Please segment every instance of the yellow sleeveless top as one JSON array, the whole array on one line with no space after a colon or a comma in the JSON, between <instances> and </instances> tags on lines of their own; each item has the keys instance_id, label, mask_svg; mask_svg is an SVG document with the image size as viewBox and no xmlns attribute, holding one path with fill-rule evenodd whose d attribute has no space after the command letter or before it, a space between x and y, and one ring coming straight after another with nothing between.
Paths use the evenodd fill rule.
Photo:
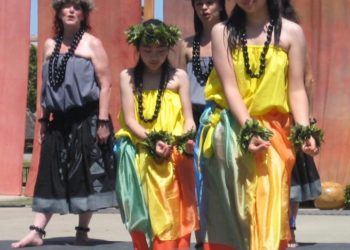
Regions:
<instances>
[{"instance_id":1,"label":"yellow sleeveless top","mask_svg":"<svg viewBox=\"0 0 350 250\"><path fill-rule=\"evenodd\" d=\"M288 83L287 79L288 65L288 54L281 48L274 46L270 46L266 56L266 63L265 72L259 79L251 78L245 72L243 53L242 49L240 48L232 52L233 63L239 91L247 108L250 115L255 116L263 115L272 110L275 110L282 113L289 113L290 109L288 101ZM226 109L228 106L226 98L218 76L216 70L213 70L208 79L205 89L205 97L207 101L213 101L221 107ZM256 73L259 71L260 63L260 56L263 46L261 45L248 45L249 62L252 71Z\"/></svg>"},{"instance_id":2,"label":"yellow sleeveless top","mask_svg":"<svg viewBox=\"0 0 350 250\"><path fill-rule=\"evenodd\" d=\"M171 90L166 89L163 94L161 98L161 106L159 111L158 118L154 121L150 123L146 123L141 120L138 115L138 106L137 97L135 94L134 96L135 116L138 123L142 126L149 131L158 131L162 130L170 133L174 135L181 135L183 132L184 116L183 118L181 100L179 94ZM144 90L142 96L143 94L143 108L144 106L143 114L145 118L151 118L153 115L157 98L157 90ZM130 138L134 144L138 144L139 140L128 128L125 123L124 115L126 115L121 112L119 116L119 121L122 128L115 134L116 138L119 138L125 136Z\"/></svg>"}]
</instances>

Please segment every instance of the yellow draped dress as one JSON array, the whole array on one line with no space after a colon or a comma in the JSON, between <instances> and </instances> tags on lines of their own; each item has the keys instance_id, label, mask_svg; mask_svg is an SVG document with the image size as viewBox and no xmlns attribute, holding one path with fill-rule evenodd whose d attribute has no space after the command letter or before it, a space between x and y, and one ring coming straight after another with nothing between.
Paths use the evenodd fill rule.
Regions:
<instances>
[{"instance_id":1,"label":"yellow draped dress","mask_svg":"<svg viewBox=\"0 0 350 250\"><path fill-rule=\"evenodd\" d=\"M124 118L127 114L121 113L120 118L121 129L116 134L116 139L125 138L129 138L133 144L137 149L135 164L131 167L135 168L138 179L137 181L143 195L145 206L148 214L153 236L155 236L164 241L169 240L174 240L187 235L194 231L198 226L197 210L196 206L194 185L193 160L181 155L175 150L170 159L161 162L155 160L147 154L139 139L127 128ZM148 123L143 122L138 116L138 107L136 94L134 97L134 103L137 122L141 125L148 131L165 131L173 135L181 135L183 132L184 118L182 112L182 106L179 94L166 88L161 99L161 106L158 117L154 122ZM144 118L152 117L154 110L157 97L157 90L143 90ZM125 221L132 220L137 221L137 214L129 213L129 218L124 218ZM120 187L124 190L121 194L128 191L130 183L126 183ZM133 211L133 208L128 207L125 212ZM127 227L131 231L135 229L132 225ZM139 206L133 202L131 206Z\"/></svg>"},{"instance_id":2,"label":"yellow draped dress","mask_svg":"<svg viewBox=\"0 0 350 250\"><path fill-rule=\"evenodd\" d=\"M207 118L202 116L202 120L206 121L200 139L201 158L207 159L200 164L206 173L207 183L225 183L218 187L224 190L210 191L212 187L204 182L203 196L208 195L205 200L215 200L211 197L220 192L227 192L227 194L221 201L211 202L221 204L216 207L207 203L204 212L207 223L207 242L220 243L234 249L271 250L283 249L289 237L289 222L288 218L290 178L294 160L294 154L288 139L291 123L290 109L288 99L288 83L287 79L288 67L288 54L281 48L270 45L266 58L266 65L265 72L259 79L251 78L245 72L244 61L242 49L237 49L232 53L233 63L239 91L251 117L255 118L264 126L270 129L274 134L271 140L272 145L266 152L254 155L252 159L251 153L243 153L238 149L237 138L240 128L237 122L228 109L228 105L218 76L215 70L210 75L205 88L205 96L207 101L213 103L215 108L206 113ZM226 232L216 232L224 227L215 224L215 219L220 217L218 213L223 214L227 212L226 216L235 218L241 228L233 238L229 233L225 236ZM260 56L263 46L257 45L248 45L249 62L253 72L258 72L260 64ZM221 164L225 174L216 174L214 163L219 170ZM230 175L235 176L231 181L226 178ZM224 126L225 133L220 132ZM226 139L227 143L221 143ZM222 176L226 176L225 180Z\"/></svg>"}]
</instances>

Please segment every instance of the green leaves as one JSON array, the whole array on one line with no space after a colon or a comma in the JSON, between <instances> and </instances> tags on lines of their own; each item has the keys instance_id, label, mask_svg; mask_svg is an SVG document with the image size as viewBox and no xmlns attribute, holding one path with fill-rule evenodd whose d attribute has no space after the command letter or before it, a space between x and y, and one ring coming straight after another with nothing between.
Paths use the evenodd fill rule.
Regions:
<instances>
[{"instance_id":1,"label":"green leaves","mask_svg":"<svg viewBox=\"0 0 350 250\"><path fill-rule=\"evenodd\" d=\"M324 135L323 131L314 124L307 126L303 126L299 124L295 124L291 130L291 134L290 135L289 140L291 140L295 148L298 149L301 147L304 142L312 136L315 140L316 142L316 146L319 147L324 140Z\"/></svg>"},{"instance_id":2,"label":"green leaves","mask_svg":"<svg viewBox=\"0 0 350 250\"><path fill-rule=\"evenodd\" d=\"M33 45L31 45L30 48L29 67L28 85L27 98L27 107L30 111L34 113L36 109L37 86L37 48Z\"/></svg>"},{"instance_id":3,"label":"green leaves","mask_svg":"<svg viewBox=\"0 0 350 250\"><path fill-rule=\"evenodd\" d=\"M180 29L173 25L166 25L162 23L157 25L151 24L146 25L142 24L134 25L128 28L126 32L127 38L128 43L134 45L138 48L141 44L146 45L163 45L169 47L173 47L177 42L180 38L181 34Z\"/></svg>"},{"instance_id":4,"label":"green leaves","mask_svg":"<svg viewBox=\"0 0 350 250\"><path fill-rule=\"evenodd\" d=\"M156 145L157 141L161 140L162 141L173 147L176 147L178 151L182 154L189 155L185 150L186 144L189 140L195 140L196 134L192 129L191 131L179 136L174 136L167 132L163 131L152 131L147 134L147 138L141 143L145 148L150 156L159 159L159 157L156 152Z\"/></svg>"},{"instance_id":5,"label":"green leaves","mask_svg":"<svg viewBox=\"0 0 350 250\"><path fill-rule=\"evenodd\" d=\"M345 187L344 194L345 202L344 200L345 209L350 209L350 185L348 185Z\"/></svg>"},{"instance_id":6,"label":"green leaves","mask_svg":"<svg viewBox=\"0 0 350 250\"><path fill-rule=\"evenodd\" d=\"M251 120L247 120L242 128L238 137L238 142L242 151L245 153L248 151L248 147L251 139L254 136L258 136L262 139L268 141L273 135L272 131L266 128L261 126L258 121L254 119L249 119Z\"/></svg>"},{"instance_id":7,"label":"green leaves","mask_svg":"<svg viewBox=\"0 0 350 250\"><path fill-rule=\"evenodd\" d=\"M148 133L147 137L143 143L142 144L146 149L149 155L153 156L151 157L159 158L159 157L156 152L156 142L160 140L170 145L173 143L173 139L172 135L164 131L150 131L152 132Z\"/></svg>"},{"instance_id":8,"label":"green leaves","mask_svg":"<svg viewBox=\"0 0 350 250\"><path fill-rule=\"evenodd\" d=\"M188 141L189 140L195 140L196 134L193 130L191 130L186 133L182 135L174 137L174 145L175 145L177 149L181 154L190 155L190 154L186 152L185 148Z\"/></svg>"}]
</instances>

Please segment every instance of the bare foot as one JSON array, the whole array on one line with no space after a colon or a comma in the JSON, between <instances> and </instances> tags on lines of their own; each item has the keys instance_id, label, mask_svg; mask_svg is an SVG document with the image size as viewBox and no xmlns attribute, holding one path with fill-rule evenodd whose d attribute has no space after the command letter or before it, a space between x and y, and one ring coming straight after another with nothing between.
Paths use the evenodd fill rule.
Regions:
<instances>
[{"instance_id":1,"label":"bare foot","mask_svg":"<svg viewBox=\"0 0 350 250\"><path fill-rule=\"evenodd\" d=\"M87 245L89 244L89 240L87 232L78 231L76 232L76 236L75 240L74 245L80 245L82 246Z\"/></svg>"},{"instance_id":2,"label":"bare foot","mask_svg":"<svg viewBox=\"0 0 350 250\"><path fill-rule=\"evenodd\" d=\"M291 239L288 243L288 247L290 248L294 248L298 247L298 243L296 242L295 235L295 230L291 230Z\"/></svg>"},{"instance_id":3,"label":"bare foot","mask_svg":"<svg viewBox=\"0 0 350 250\"><path fill-rule=\"evenodd\" d=\"M11 244L11 247L14 248L22 248L28 246L39 246L43 245L43 240L40 236L36 231L30 231L24 238L17 242Z\"/></svg>"}]
</instances>

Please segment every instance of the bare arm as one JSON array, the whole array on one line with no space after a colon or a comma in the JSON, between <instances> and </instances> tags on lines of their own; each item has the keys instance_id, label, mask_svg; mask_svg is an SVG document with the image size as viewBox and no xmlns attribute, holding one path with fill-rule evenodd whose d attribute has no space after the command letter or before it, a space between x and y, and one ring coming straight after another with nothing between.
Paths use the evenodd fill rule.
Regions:
<instances>
[{"instance_id":1,"label":"bare arm","mask_svg":"<svg viewBox=\"0 0 350 250\"><path fill-rule=\"evenodd\" d=\"M308 117L309 113L308 101L304 83L306 55L306 44L304 36L302 29L298 25L294 24L290 29L290 35L291 43L288 55L289 59L288 79L289 83L289 98L290 104L294 118L295 122L302 125L309 125Z\"/></svg>"},{"instance_id":2,"label":"bare arm","mask_svg":"<svg viewBox=\"0 0 350 250\"><path fill-rule=\"evenodd\" d=\"M184 70L186 70L187 58L187 42L188 41L184 40L182 41L181 42L180 51L179 55L180 55L179 61L179 65L178 67Z\"/></svg>"},{"instance_id":3,"label":"bare arm","mask_svg":"<svg viewBox=\"0 0 350 250\"><path fill-rule=\"evenodd\" d=\"M126 125L131 131L133 133L138 137L141 139L145 139L147 137L146 130L137 122L136 118L134 102L134 96L131 82L131 75L130 70L123 70L120 75L120 86L122 110L124 117Z\"/></svg>"},{"instance_id":4,"label":"bare arm","mask_svg":"<svg viewBox=\"0 0 350 250\"><path fill-rule=\"evenodd\" d=\"M224 25L221 23L214 26L212 30L211 36L212 42L212 49L214 65L222 84L223 88L229 107L230 111L234 117L236 117L241 126L250 118L250 116L241 96L238 89L235 73L233 68L233 64L231 54L229 50L227 37L228 35L225 30Z\"/></svg>"},{"instance_id":5,"label":"bare arm","mask_svg":"<svg viewBox=\"0 0 350 250\"><path fill-rule=\"evenodd\" d=\"M231 53L228 46L228 35L225 29L224 24L218 23L212 30L211 36L212 42L212 51L214 64L221 82L229 108L231 113L237 120L242 127L247 120L251 118L249 114L246 106L243 100L239 91L233 66L233 62L232 60ZM270 146L270 142L262 139L258 136L253 136L250 141L248 148L249 152L256 153L266 149Z\"/></svg>"},{"instance_id":6,"label":"bare arm","mask_svg":"<svg viewBox=\"0 0 350 250\"><path fill-rule=\"evenodd\" d=\"M307 55L306 59L305 78L305 86L308 99L309 103L309 107L310 117L313 117L313 101L315 84L310 61L309 57Z\"/></svg>"},{"instance_id":7,"label":"bare arm","mask_svg":"<svg viewBox=\"0 0 350 250\"><path fill-rule=\"evenodd\" d=\"M54 40L50 39L47 39L45 42L44 46L43 55L43 63L44 65L45 61L49 59L53 51L55 44ZM41 118L49 118L50 113L44 108L42 106L41 110L41 114L38 116Z\"/></svg>"},{"instance_id":8,"label":"bare arm","mask_svg":"<svg viewBox=\"0 0 350 250\"><path fill-rule=\"evenodd\" d=\"M299 25L294 24L294 27L291 27L289 34L291 35L290 40L291 41L288 55L289 59L288 79L289 81L289 96L290 104L295 122L299 124L304 126L309 125L309 107L307 95L304 82L305 80L305 73L306 51L306 44L303 32ZM301 148L303 152L313 156L319 152L313 137L311 137L304 142Z\"/></svg>"},{"instance_id":9,"label":"bare arm","mask_svg":"<svg viewBox=\"0 0 350 250\"><path fill-rule=\"evenodd\" d=\"M109 106L111 91L111 77L109 68L109 64L107 55L100 40L94 38L91 42L92 54L91 58L94 68L97 79L100 86L99 110L99 119L107 120L109 115Z\"/></svg>"},{"instance_id":10,"label":"bare arm","mask_svg":"<svg viewBox=\"0 0 350 250\"><path fill-rule=\"evenodd\" d=\"M190 131L192 128L195 132L196 128L195 123L194 124L192 109L190 97L190 90L189 85L190 87L189 79L187 74L185 71L178 69L177 72L177 77L179 80L180 85L179 86L179 92L181 100L182 107L183 113L185 120L184 128L184 132Z\"/></svg>"}]
</instances>

